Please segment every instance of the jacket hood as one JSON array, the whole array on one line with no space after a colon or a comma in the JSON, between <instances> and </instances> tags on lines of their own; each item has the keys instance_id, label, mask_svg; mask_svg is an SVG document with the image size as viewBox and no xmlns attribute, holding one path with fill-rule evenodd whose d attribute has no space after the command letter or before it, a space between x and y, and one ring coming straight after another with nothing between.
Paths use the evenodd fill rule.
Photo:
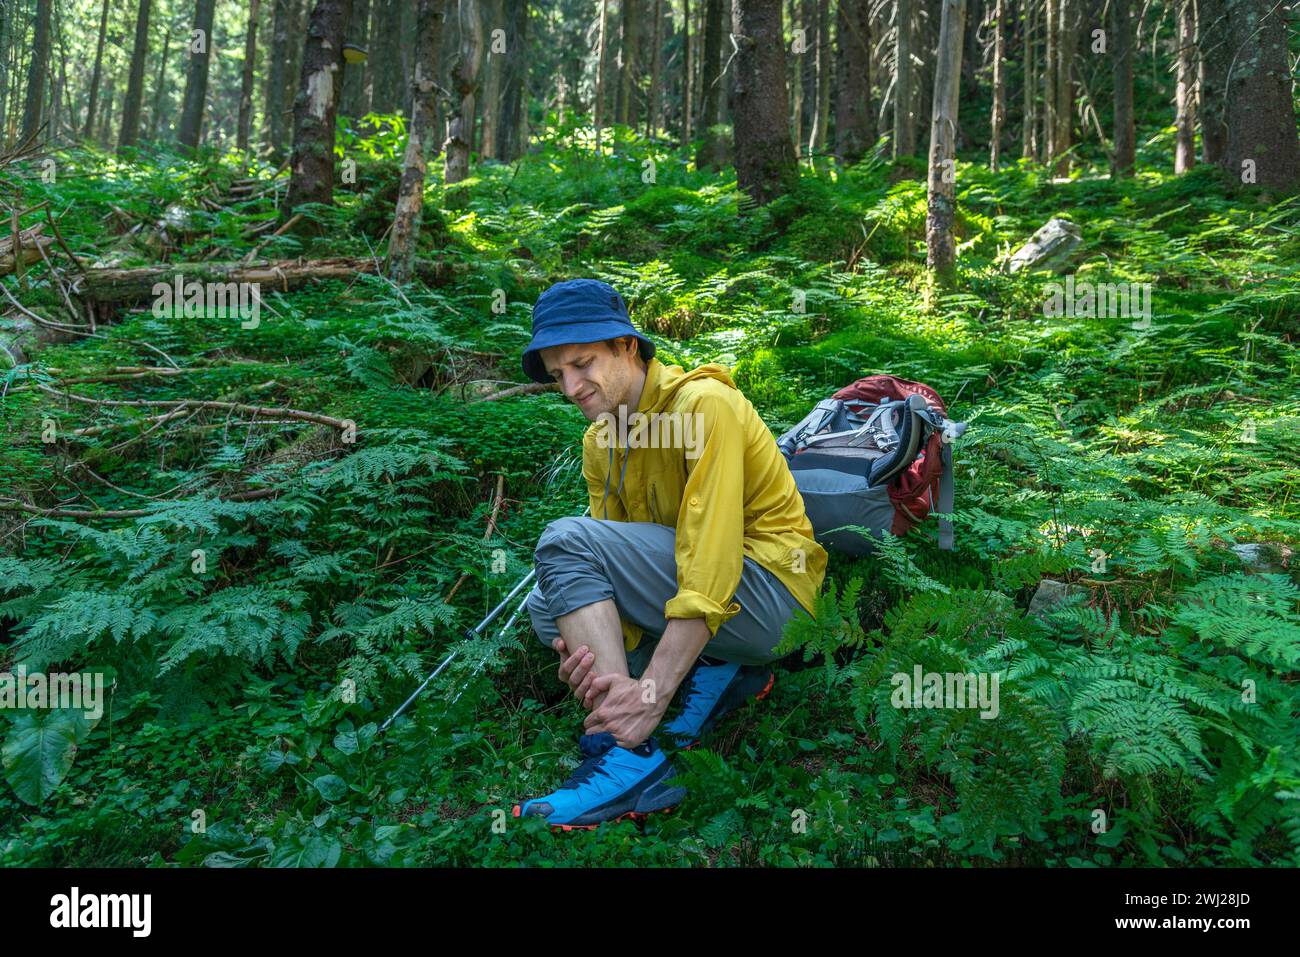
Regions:
<instances>
[{"instance_id":1,"label":"jacket hood","mask_svg":"<svg viewBox=\"0 0 1300 957\"><path fill-rule=\"evenodd\" d=\"M726 367L716 363L705 364L688 371L677 365L665 365L656 358L652 358L647 366L646 380L637 410L644 413L663 411L670 405L677 390L686 383L712 377L733 389L737 388Z\"/></svg>"}]
</instances>

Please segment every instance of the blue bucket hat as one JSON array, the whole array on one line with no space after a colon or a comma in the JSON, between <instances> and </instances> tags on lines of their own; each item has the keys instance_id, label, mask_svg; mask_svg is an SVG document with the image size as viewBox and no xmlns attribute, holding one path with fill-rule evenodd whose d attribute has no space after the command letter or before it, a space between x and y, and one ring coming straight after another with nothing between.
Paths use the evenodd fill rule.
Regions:
<instances>
[{"instance_id":1,"label":"blue bucket hat","mask_svg":"<svg viewBox=\"0 0 1300 957\"><path fill-rule=\"evenodd\" d=\"M548 383L552 381L545 368L538 351L553 346L595 342L631 335L637 337L641 357L647 361L655 355L655 345L632 326L624 300L616 290L606 283L591 279L572 279L554 284L540 295L532 309L532 338L522 357L523 371L535 382Z\"/></svg>"}]
</instances>

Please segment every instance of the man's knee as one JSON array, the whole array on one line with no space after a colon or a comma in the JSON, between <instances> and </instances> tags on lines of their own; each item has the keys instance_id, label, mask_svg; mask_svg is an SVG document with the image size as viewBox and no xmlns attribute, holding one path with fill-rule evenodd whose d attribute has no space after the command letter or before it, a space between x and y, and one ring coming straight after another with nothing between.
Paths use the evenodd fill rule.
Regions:
<instances>
[{"instance_id":1,"label":"man's knee","mask_svg":"<svg viewBox=\"0 0 1300 957\"><path fill-rule=\"evenodd\" d=\"M571 516L554 520L547 525L538 540L534 555L536 561L540 562L552 559L558 554L580 550L586 550L584 543L588 541L590 533L588 522L592 520L579 516Z\"/></svg>"}]
</instances>

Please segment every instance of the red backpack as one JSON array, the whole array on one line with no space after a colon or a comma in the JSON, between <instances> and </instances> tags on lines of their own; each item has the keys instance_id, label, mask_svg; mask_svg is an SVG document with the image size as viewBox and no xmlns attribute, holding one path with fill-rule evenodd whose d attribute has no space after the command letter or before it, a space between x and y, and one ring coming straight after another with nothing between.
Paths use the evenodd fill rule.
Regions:
<instances>
[{"instance_id":1,"label":"red backpack","mask_svg":"<svg viewBox=\"0 0 1300 957\"><path fill-rule=\"evenodd\" d=\"M777 441L800 491L817 539L828 547L854 554L867 554L872 540L844 526L860 526L878 538L886 532L901 536L923 521L931 512L952 513L953 504L952 442L966 431L966 423L949 420L945 404L931 386L887 375L874 375L857 380L816 405L810 414ZM952 524L941 518L938 529L940 548L952 549Z\"/></svg>"}]
</instances>

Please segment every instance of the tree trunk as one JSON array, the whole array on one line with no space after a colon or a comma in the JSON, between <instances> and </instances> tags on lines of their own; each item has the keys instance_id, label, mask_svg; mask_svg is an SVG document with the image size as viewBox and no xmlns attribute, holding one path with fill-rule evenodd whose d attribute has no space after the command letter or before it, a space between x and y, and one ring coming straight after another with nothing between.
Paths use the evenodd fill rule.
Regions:
<instances>
[{"instance_id":1,"label":"tree trunk","mask_svg":"<svg viewBox=\"0 0 1300 957\"><path fill-rule=\"evenodd\" d=\"M478 83L480 62L482 53L482 34L476 0L456 0L456 19L458 34L458 49L452 70L453 111L448 119L446 139L444 143L445 156L444 181L447 185L458 183L468 176L469 162L469 127L474 115L474 98Z\"/></svg>"},{"instance_id":2,"label":"tree trunk","mask_svg":"<svg viewBox=\"0 0 1300 957\"><path fill-rule=\"evenodd\" d=\"M412 274L419 234L429 150L435 134L435 93L438 55L446 0L420 0L418 11L416 49L412 82L412 112L401 180L388 253L390 276L396 283L408 282Z\"/></svg>"},{"instance_id":3,"label":"tree trunk","mask_svg":"<svg viewBox=\"0 0 1300 957\"><path fill-rule=\"evenodd\" d=\"M682 91L682 136L681 141L683 148L687 148L692 138L694 71L694 44L695 36L691 30L691 0L683 0L684 6L683 33L684 61Z\"/></svg>"},{"instance_id":4,"label":"tree trunk","mask_svg":"<svg viewBox=\"0 0 1300 957\"><path fill-rule=\"evenodd\" d=\"M1202 150L1202 162L1217 165L1222 164L1227 147L1228 135L1225 98L1228 72L1232 56L1228 43L1228 29L1224 0L1198 0L1197 23L1200 86L1199 92Z\"/></svg>"},{"instance_id":5,"label":"tree trunk","mask_svg":"<svg viewBox=\"0 0 1300 957\"><path fill-rule=\"evenodd\" d=\"M927 265L944 277L951 273L955 264L955 243L953 233L955 206L955 150L963 44L965 0L943 0L934 86L928 172L928 205L926 231Z\"/></svg>"},{"instance_id":6,"label":"tree trunk","mask_svg":"<svg viewBox=\"0 0 1300 957\"><path fill-rule=\"evenodd\" d=\"M1182 174L1191 170L1195 161L1194 144L1196 121L1195 98L1195 25L1194 0L1179 0L1177 12L1177 71L1175 103L1176 110L1175 121L1176 132L1174 169L1176 174Z\"/></svg>"},{"instance_id":7,"label":"tree trunk","mask_svg":"<svg viewBox=\"0 0 1300 957\"><path fill-rule=\"evenodd\" d=\"M895 159L915 153L914 126L911 115L913 69L911 62L911 44L912 0L898 0L896 7L896 17L894 119L894 132L893 155Z\"/></svg>"},{"instance_id":8,"label":"tree trunk","mask_svg":"<svg viewBox=\"0 0 1300 957\"><path fill-rule=\"evenodd\" d=\"M179 144L193 150L199 145L205 106L212 41L212 27L214 16L215 0L197 0L194 21L194 30L202 32L198 38L191 34L189 48L191 52L178 139Z\"/></svg>"},{"instance_id":9,"label":"tree trunk","mask_svg":"<svg viewBox=\"0 0 1300 957\"><path fill-rule=\"evenodd\" d=\"M500 119L501 80L509 52L508 35L505 31L503 0L486 0L483 6L483 12L487 47L484 59L481 104L482 125L479 152L481 158L499 159L498 132ZM493 37L493 32L500 29L507 38L503 49Z\"/></svg>"},{"instance_id":10,"label":"tree trunk","mask_svg":"<svg viewBox=\"0 0 1300 957\"><path fill-rule=\"evenodd\" d=\"M604 120L604 104L605 96L604 91L605 67L607 52L607 14L608 0L601 0L598 40L598 57L596 79L595 99L593 107L593 113L595 148L598 154L601 152L601 133Z\"/></svg>"},{"instance_id":11,"label":"tree trunk","mask_svg":"<svg viewBox=\"0 0 1300 957\"><path fill-rule=\"evenodd\" d=\"M242 65L241 88L237 134L237 149L242 152L247 152L249 148L252 106L254 69L256 54L256 31L260 0L248 0L249 8L245 41L244 59Z\"/></svg>"},{"instance_id":12,"label":"tree trunk","mask_svg":"<svg viewBox=\"0 0 1300 957\"><path fill-rule=\"evenodd\" d=\"M990 153L990 169L998 172L1000 156L1000 143L1005 122L1006 99L1005 56L1005 37L1008 0L997 0L993 15L995 32L993 71L993 104L991 122Z\"/></svg>"},{"instance_id":13,"label":"tree trunk","mask_svg":"<svg viewBox=\"0 0 1300 957\"><path fill-rule=\"evenodd\" d=\"M817 13L817 30L815 54L816 92L809 142L809 157L811 165L816 166L818 154L824 153L829 115L831 72L830 60L831 40L830 20L828 0L818 0Z\"/></svg>"},{"instance_id":14,"label":"tree trunk","mask_svg":"<svg viewBox=\"0 0 1300 957\"><path fill-rule=\"evenodd\" d=\"M170 46L173 35L169 25L164 37L164 44L159 63L151 109L148 137L152 139L157 139L161 121L163 96L167 83L166 67L170 53Z\"/></svg>"},{"instance_id":15,"label":"tree trunk","mask_svg":"<svg viewBox=\"0 0 1300 957\"><path fill-rule=\"evenodd\" d=\"M1055 74L1055 128L1053 144L1054 150L1055 171L1058 176L1069 175L1070 160L1067 154L1072 145L1073 95L1072 75L1076 33L1074 27L1075 6L1073 0L1058 0L1058 8L1056 21L1057 33L1056 50L1057 60Z\"/></svg>"},{"instance_id":16,"label":"tree trunk","mask_svg":"<svg viewBox=\"0 0 1300 957\"><path fill-rule=\"evenodd\" d=\"M639 46L641 13L640 0L621 0L622 9L619 82L617 107L617 123L633 126L637 124L636 106L633 100L637 62L637 51Z\"/></svg>"},{"instance_id":17,"label":"tree trunk","mask_svg":"<svg viewBox=\"0 0 1300 957\"><path fill-rule=\"evenodd\" d=\"M798 171L788 124L781 0L733 0L733 31L739 48L733 62L735 77L734 143L738 185L758 204L763 205L797 185Z\"/></svg>"},{"instance_id":18,"label":"tree trunk","mask_svg":"<svg viewBox=\"0 0 1300 957\"><path fill-rule=\"evenodd\" d=\"M654 0L653 19L650 86L647 113L647 138L653 142L661 123L659 105L662 37L661 32L662 17L661 0Z\"/></svg>"},{"instance_id":19,"label":"tree trunk","mask_svg":"<svg viewBox=\"0 0 1300 957\"><path fill-rule=\"evenodd\" d=\"M143 92L145 64L149 43L150 0L139 0L137 11L135 38L130 67L129 76L118 143L119 148L134 146L138 138Z\"/></svg>"},{"instance_id":20,"label":"tree trunk","mask_svg":"<svg viewBox=\"0 0 1300 957\"><path fill-rule=\"evenodd\" d=\"M1131 0L1110 0L1111 26L1114 48L1114 151L1112 171L1114 176L1127 176L1132 174L1135 164L1136 138L1133 95L1133 49L1131 15Z\"/></svg>"},{"instance_id":21,"label":"tree trunk","mask_svg":"<svg viewBox=\"0 0 1300 957\"><path fill-rule=\"evenodd\" d=\"M101 11L100 23L94 63L91 80L87 113L82 135L87 139L92 137L94 130L94 123L100 86L103 55L107 24L109 0L103 0ZM0 130L0 140L4 133Z\"/></svg>"},{"instance_id":22,"label":"tree trunk","mask_svg":"<svg viewBox=\"0 0 1300 957\"><path fill-rule=\"evenodd\" d=\"M870 0L841 0L837 6L838 86L836 108L836 154L841 163L850 165L860 160L868 148L872 128L870 54L871 37L869 12Z\"/></svg>"},{"instance_id":23,"label":"tree trunk","mask_svg":"<svg viewBox=\"0 0 1300 957\"><path fill-rule=\"evenodd\" d=\"M268 142L273 160L278 160L283 154L288 138L288 125L285 118L285 112L288 106L285 91L290 87L288 65L290 34L293 27L294 11L291 0L273 0L272 27L272 39L265 94Z\"/></svg>"},{"instance_id":24,"label":"tree trunk","mask_svg":"<svg viewBox=\"0 0 1300 957\"><path fill-rule=\"evenodd\" d=\"M353 0L353 5L345 35L345 41L368 50L366 63L345 68L339 110L340 114L356 119L370 112L370 78L373 63L370 33L371 5L369 0Z\"/></svg>"},{"instance_id":25,"label":"tree trunk","mask_svg":"<svg viewBox=\"0 0 1300 957\"><path fill-rule=\"evenodd\" d=\"M702 90L700 116L700 129L705 130L719 122L719 112L721 89L720 69L721 63L722 35L724 31L723 8L722 0L706 0L703 52L701 64L701 76Z\"/></svg>"},{"instance_id":26,"label":"tree trunk","mask_svg":"<svg viewBox=\"0 0 1300 957\"><path fill-rule=\"evenodd\" d=\"M1233 53L1226 89L1228 134L1225 166L1236 180L1290 191L1300 185L1300 142L1298 138L1287 49L1286 9L1272 0L1226 0L1229 46Z\"/></svg>"},{"instance_id":27,"label":"tree trunk","mask_svg":"<svg viewBox=\"0 0 1300 957\"><path fill-rule=\"evenodd\" d=\"M371 108L374 112L387 114L399 112L404 98L403 89L405 78L402 66L401 0L373 0L374 14L370 46L372 87L371 96Z\"/></svg>"},{"instance_id":28,"label":"tree trunk","mask_svg":"<svg viewBox=\"0 0 1300 957\"><path fill-rule=\"evenodd\" d=\"M1039 154L1037 131L1038 116L1036 107L1038 100L1034 94L1038 72L1037 43L1038 11L1037 0L1023 0L1022 17L1024 44L1024 65L1022 139L1022 158L1036 159Z\"/></svg>"},{"instance_id":29,"label":"tree trunk","mask_svg":"<svg viewBox=\"0 0 1300 957\"><path fill-rule=\"evenodd\" d=\"M52 0L37 0L36 18L31 59L29 63L26 93L20 139L25 141L40 129L44 107L44 96L50 56Z\"/></svg>"},{"instance_id":30,"label":"tree trunk","mask_svg":"<svg viewBox=\"0 0 1300 957\"><path fill-rule=\"evenodd\" d=\"M298 206L306 203L333 204L335 125L344 62L342 52L343 36L350 12L351 0L317 0L310 18L297 99L294 110L294 138L290 166L291 179L280 217L287 220Z\"/></svg>"},{"instance_id":31,"label":"tree trunk","mask_svg":"<svg viewBox=\"0 0 1300 957\"><path fill-rule=\"evenodd\" d=\"M507 0L505 9L508 52L503 59L502 92L496 137L498 156L503 162L512 162L526 152L527 142L523 129L527 75L526 50L528 11L528 0Z\"/></svg>"}]
</instances>

